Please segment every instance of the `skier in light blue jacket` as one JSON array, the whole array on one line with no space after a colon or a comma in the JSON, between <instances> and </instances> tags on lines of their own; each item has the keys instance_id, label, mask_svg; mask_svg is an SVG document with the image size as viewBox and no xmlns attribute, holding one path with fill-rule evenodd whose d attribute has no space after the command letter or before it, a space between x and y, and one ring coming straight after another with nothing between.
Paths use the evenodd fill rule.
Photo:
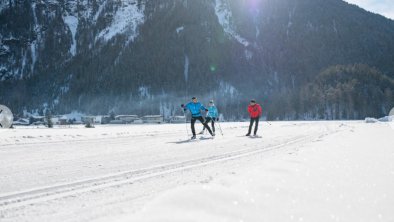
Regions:
<instances>
[{"instance_id":1,"label":"skier in light blue jacket","mask_svg":"<svg viewBox=\"0 0 394 222\"><path fill-rule=\"evenodd\" d=\"M212 136L215 136L215 133L211 131L210 127L206 124L201 114L201 111L208 111L208 109L207 109L199 102L198 101L196 97L194 97L193 96L192 101L185 105L184 104L180 104L184 111L185 111L189 110L192 116L191 119L191 127L192 133L193 135L191 139L196 139L195 124L195 123L198 119L204 126L204 128L207 128L209 132Z\"/></svg>"},{"instance_id":2,"label":"skier in light blue jacket","mask_svg":"<svg viewBox=\"0 0 394 222\"><path fill-rule=\"evenodd\" d=\"M207 126L209 122L211 122L212 130L213 133L215 133L215 121L216 121L220 120L218 119L219 115L218 110L215 105L213 100L210 100L207 110L208 110L206 115L204 128L203 129L200 133L201 134L203 134L206 127L205 126L206 124Z\"/></svg>"}]
</instances>

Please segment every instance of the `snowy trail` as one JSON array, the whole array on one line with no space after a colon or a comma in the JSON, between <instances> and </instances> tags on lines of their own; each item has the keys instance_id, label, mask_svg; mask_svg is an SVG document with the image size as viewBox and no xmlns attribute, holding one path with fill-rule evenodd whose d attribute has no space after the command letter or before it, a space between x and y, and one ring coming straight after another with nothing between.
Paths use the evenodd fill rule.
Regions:
<instances>
[{"instance_id":1,"label":"snowy trail","mask_svg":"<svg viewBox=\"0 0 394 222\"><path fill-rule=\"evenodd\" d=\"M10 193L21 192L36 187L46 187L53 184L66 184L119 173L170 163L209 157L233 151L241 150L245 147L253 148L263 146L271 146L299 136L308 135L316 130L325 130L323 126L313 125L306 131L296 132L296 126L288 127L283 123L275 127L271 127L272 133L266 135L266 143L262 144L262 140L246 140L249 138L240 138L246 126L242 127L237 124L222 124L227 135L223 137L218 136L214 141L198 141L191 143L183 143L184 139L178 139L184 137L184 130L182 125L152 126L134 126L110 129L115 131L114 134L120 134L120 138L94 139L81 142L79 137L74 141L47 143L24 144L0 148L1 163L0 170L0 178L3 182L0 186L1 193ZM102 131L108 133L108 127L95 129L95 135L101 135ZM82 138L91 136L85 134L93 132L85 129L79 129ZM145 132L145 136L135 136L123 137L127 130L131 135ZM48 131L44 128L41 132L45 135ZM25 175L34 175L34 180ZM284 138L281 133L289 134ZM75 133L72 129L67 133Z\"/></svg>"},{"instance_id":2,"label":"snowy trail","mask_svg":"<svg viewBox=\"0 0 394 222\"><path fill-rule=\"evenodd\" d=\"M337 122L278 122L270 126L262 124L263 139L253 139L240 136L245 133L248 123L222 123L225 137L218 136L213 140L203 140L185 143L185 132L184 125L154 125L111 127L98 127L94 130L78 129L56 129L50 132L52 137L38 136L50 133L45 129L19 129L7 135L0 133L0 138L24 139L13 144L0 146L0 218L5 221L51 221L55 220L70 221L92 221L108 215L109 212L118 213L119 209L125 209L124 205L132 203L131 211L138 210L140 205L155 195L180 184L191 183L197 178L202 177L209 180L202 171L219 172L226 165L237 162L243 165L247 164L247 159L308 143L342 131L352 129L353 126ZM69 217L79 211L83 215L77 218ZM32 220L31 215L44 215ZM91 210L78 208L81 204ZM42 138L36 141L28 141L33 138ZM76 133L80 136L68 137ZM53 137L57 141L47 141ZM102 214L96 210L101 208ZM67 212L60 209L68 208Z\"/></svg>"},{"instance_id":3,"label":"snowy trail","mask_svg":"<svg viewBox=\"0 0 394 222\"><path fill-rule=\"evenodd\" d=\"M266 147L242 150L225 153L215 156L185 161L186 162L174 163L150 168L110 175L72 183L59 185L38 189L0 196L0 208L3 210L21 206L63 197L75 195L79 193L92 191L97 189L101 189L131 183L143 179L162 176L171 173L210 164L214 164L220 161L228 161L234 159L282 148L288 145L305 142L327 135L327 132L314 135L303 136L295 139L293 139L277 145Z\"/></svg>"},{"instance_id":4,"label":"snowy trail","mask_svg":"<svg viewBox=\"0 0 394 222\"><path fill-rule=\"evenodd\" d=\"M99 222L109 221L124 222L130 221L149 222L175 222L188 221L199 222L212 221L235 222L245 221L250 222L272 221L283 222L289 221L320 222L349 221L368 222L375 221L390 222L394 221L394 214L393 210L394 202L394 148L393 130L389 124L367 124L359 122L344 122L343 130L306 143L289 145L287 148L249 157L243 160L238 160L238 166L221 174L209 172L203 173L213 176L208 182L190 184L185 186L178 186L160 194L135 213L131 212L107 218ZM224 170L231 165L220 167Z\"/></svg>"}]
</instances>

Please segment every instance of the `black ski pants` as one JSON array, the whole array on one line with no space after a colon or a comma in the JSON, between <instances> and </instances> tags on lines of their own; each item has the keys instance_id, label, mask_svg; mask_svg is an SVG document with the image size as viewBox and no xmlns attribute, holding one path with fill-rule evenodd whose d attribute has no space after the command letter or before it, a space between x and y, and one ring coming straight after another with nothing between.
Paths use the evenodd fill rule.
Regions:
<instances>
[{"instance_id":1,"label":"black ski pants","mask_svg":"<svg viewBox=\"0 0 394 222\"><path fill-rule=\"evenodd\" d=\"M209 123L210 121L211 123L212 131L215 132L215 118L210 117L206 117L206 118L205 122L207 126ZM203 130L204 130L207 128L204 126Z\"/></svg>"},{"instance_id":2,"label":"black ski pants","mask_svg":"<svg viewBox=\"0 0 394 222\"><path fill-rule=\"evenodd\" d=\"M259 117L255 117L257 118L251 118L250 121L249 129L248 134L251 134L252 128L255 121L255 126L254 133L256 136L258 129L259 121Z\"/></svg>"},{"instance_id":3,"label":"black ski pants","mask_svg":"<svg viewBox=\"0 0 394 222\"><path fill-rule=\"evenodd\" d=\"M196 134L195 129L195 123L198 119L200 121L209 132L212 136L212 132L210 128L204 120L205 119L201 116L197 117L193 117L192 115L191 122L191 127L192 133L195 137Z\"/></svg>"}]
</instances>

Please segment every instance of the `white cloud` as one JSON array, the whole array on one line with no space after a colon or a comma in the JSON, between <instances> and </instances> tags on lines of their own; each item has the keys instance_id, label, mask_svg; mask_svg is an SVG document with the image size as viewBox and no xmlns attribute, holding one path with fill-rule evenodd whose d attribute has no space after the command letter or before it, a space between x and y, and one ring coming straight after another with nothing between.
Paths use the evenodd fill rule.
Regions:
<instances>
[{"instance_id":1,"label":"white cloud","mask_svg":"<svg viewBox=\"0 0 394 222\"><path fill-rule=\"evenodd\" d=\"M383 15L389 18L394 19L394 1L392 0L344 0L350 3L355 4L369 11Z\"/></svg>"}]
</instances>

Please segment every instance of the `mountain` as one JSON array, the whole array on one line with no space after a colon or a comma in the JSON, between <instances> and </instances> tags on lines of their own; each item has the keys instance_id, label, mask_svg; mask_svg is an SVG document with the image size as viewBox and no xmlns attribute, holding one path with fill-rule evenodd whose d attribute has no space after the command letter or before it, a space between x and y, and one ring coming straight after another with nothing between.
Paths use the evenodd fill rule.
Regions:
<instances>
[{"instance_id":1,"label":"mountain","mask_svg":"<svg viewBox=\"0 0 394 222\"><path fill-rule=\"evenodd\" d=\"M368 115L382 116L394 106L393 91L394 65L394 21L339 0L157 0L153 1L143 0L0 0L0 100L17 112L27 111L31 112L49 109L58 114L75 110L93 114L113 112L118 113L153 114L160 113L166 115L179 114L179 104L186 102L193 96L198 96L203 101L213 98L227 119L237 119L246 117L245 108L251 98L257 99L263 106L264 111L269 119L338 118L362 118ZM364 112L358 112L360 106L345 107L337 112L345 111L352 115L334 115L319 111L306 101L307 88L319 89L319 80L325 71L339 65L350 67L355 66L364 68L363 73L376 73L370 80L374 83L380 83L382 78L389 80L389 84L375 85L374 89L383 93L378 93L380 102ZM324 97L319 97L319 104L324 103ZM350 90L363 90L362 86ZM338 100L345 101L344 97L338 96ZM360 75L351 75L357 80Z\"/></svg>"}]
</instances>

